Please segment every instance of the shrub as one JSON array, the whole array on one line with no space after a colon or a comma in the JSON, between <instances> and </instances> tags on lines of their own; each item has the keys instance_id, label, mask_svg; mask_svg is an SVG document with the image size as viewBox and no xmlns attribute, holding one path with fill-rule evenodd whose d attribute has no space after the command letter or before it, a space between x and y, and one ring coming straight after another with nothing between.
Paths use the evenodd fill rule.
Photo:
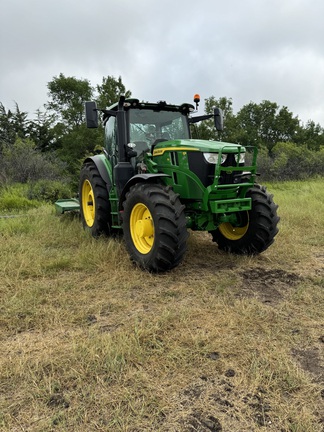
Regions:
<instances>
[{"instance_id":1,"label":"shrub","mask_svg":"<svg viewBox=\"0 0 324 432\"><path fill-rule=\"evenodd\" d=\"M72 192L71 188L69 184L58 181L46 180L40 180L34 183L30 183L27 193L27 198L40 201L47 201L53 203L59 199L69 198L72 196Z\"/></svg>"},{"instance_id":2,"label":"shrub","mask_svg":"<svg viewBox=\"0 0 324 432\"><path fill-rule=\"evenodd\" d=\"M15 182L26 183L29 181L36 181L40 179L59 179L62 177L62 173L66 165L53 154L49 153L42 153L36 150L36 146L33 140L17 138L14 144L5 144L3 148L2 155L0 162L0 170L4 181L9 182Z\"/></svg>"},{"instance_id":3,"label":"shrub","mask_svg":"<svg viewBox=\"0 0 324 432\"><path fill-rule=\"evenodd\" d=\"M319 166L315 163L317 158L320 154L320 152L315 152L308 149L306 145L300 146L290 142L278 142L273 149L274 160L272 168L272 173L278 180L301 179L305 179L318 174L320 175L324 173L323 166Z\"/></svg>"},{"instance_id":4,"label":"shrub","mask_svg":"<svg viewBox=\"0 0 324 432\"><path fill-rule=\"evenodd\" d=\"M299 145L289 142L279 142L274 147L270 156L266 149L259 150L258 161L258 171L261 175L263 180L267 181L278 180L301 180L324 175L324 150L323 148L318 151L309 150L306 145Z\"/></svg>"},{"instance_id":5,"label":"shrub","mask_svg":"<svg viewBox=\"0 0 324 432\"><path fill-rule=\"evenodd\" d=\"M264 180L269 180L271 177L271 169L273 162L268 153L268 149L262 148L258 150L257 165L257 171L261 176L263 181Z\"/></svg>"},{"instance_id":6,"label":"shrub","mask_svg":"<svg viewBox=\"0 0 324 432\"><path fill-rule=\"evenodd\" d=\"M5 212L3 211L24 210L37 207L41 205L38 201L29 199L25 196L22 195L18 192L14 190L7 190L3 191L0 197L0 211Z\"/></svg>"}]
</instances>

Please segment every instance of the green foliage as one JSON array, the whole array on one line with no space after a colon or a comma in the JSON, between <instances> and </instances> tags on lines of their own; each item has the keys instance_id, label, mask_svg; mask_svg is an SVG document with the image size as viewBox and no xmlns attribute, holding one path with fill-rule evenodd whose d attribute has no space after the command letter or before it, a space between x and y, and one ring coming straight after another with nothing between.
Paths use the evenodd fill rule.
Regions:
<instances>
[{"instance_id":1,"label":"green foliage","mask_svg":"<svg viewBox=\"0 0 324 432\"><path fill-rule=\"evenodd\" d=\"M31 140L36 144L36 149L42 151L42 152L56 150L59 146L60 140L56 133L55 124L55 115L48 112L42 112L39 110L37 110L35 119L30 121L28 125L28 135Z\"/></svg>"},{"instance_id":2,"label":"green foliage","mask_svg":"<svg viewBox=\"0 0 324 432\"><path fill-rule=\"evenodd\" d=\"M298 144L305 144L311 150L319 151L324 144L324 136L322 127L314 122L310 120L306 124L305 126L299 128L297 135L296 133L295 142Z\"/></svg>"},{"instance_id":3,"label":"green foliage","mask_svg":"<svg viewBox=\"0 0 324 432\"><path fill-rule=\"evenodd\" d=\"M27 210L31 208L36 208L41 204L36 200L32 199L28 199L25 194L25 188L22 188L18 186L13 186L9 188L5 188L0 191L0 212L12 211L16 211Z\"/></svg>"},{"instance_id":4,"label":"green foliage","mask_svg":"<svg viewBox=\"0 0 324 432\"><path fill-rule=\"evenodd\" d=\"M29 200L45 201L53 203L59 199L70 198L73 194L71 187L69 184L59 181L45 180L41 180L34 183L29 184L27 192L27 196Z\"/></svg>"},{"instance_id":5,"label":"green foliage","mask_svg":"<svg viewBox=\"0 0 324 432\"><path fill-rule=\"evenodd\" d=\"M51 99L47 104L47 108L55 113L59 122L61 122L69 129L81 125L84 121L84 102L91 99L93 94L93 90L88 80L84 79L78 79L74 77L65 77L62 72L58 77L54 77L52 81L48 83L49 95Z\"/></svg>"},{"instance_id":6,"label":"green foliage","mask_svg":"<svg viewBox=\"0 0 324 432\"><path fill-rule=\"evenodd\" d=\"M264 148L259 151L258 162L258 169L264 180L284 180L295 179L297 180L306 179L317 176L324 176L324 148L317 152L312 151L305 145L300 145L290 142L278 142L273 148L271 157Z\"/></svg>"},{"instance_id":7,"label":"green foliage","mask_svg":"<svg viewBox=\"0 0 324 432\"><path fill-rule=\"evenodd\" d=\"M28 128L27 113L20 111L17 102L15 105L15 112L8 110L7 112L2 103L0 103L0 155L4 145L12 143L16 140L17 137L24 138L28 133Z\"/></svg>"},{"instance_id":8,"label":"green foliage","mask_svg":"<svg viewBox=\"0 0 324 432\"><path fill-rule=\"evenodd\" d=\"M60 178L65 167L62 161L58 159L55 155L51 154L40 153L36 148L35 144L32 140L28 139L17 138L13 144L4 144L2 158L0 161L0 168L2 181L9 182L18 182L25 183L29 181L35 181L41 179L55 179Z\"/></svg>"},{"instance_id":9,"label":"green foliage","mask_svg":"<svg viewBox=\"0 0 324 432\"><path fill-rule=\"evenodd\" d=\"M123 95L127 98L131 97L131 91L127 90L125 86L122 82L122 80L119 75L118 80L112 76L106 76L108 77L103 77L101 85L97 85L96 88L98 92L97 103L99 108L105 108L110 106L114 103L118 101L120 96Z\"/></svg>"},{"instance_id":10,"label":"green foliage","mask_svg":"<svg viewBox=\"0 0 324 432\"><path fill-rule=\"evenodd\" d=\"M80 165L78 161L83 158L87 154L93 153L95 148L99 146L103 147L103 131L102 124L97 130L88 130L85 124L84 103L92 99L96 99L99 107L105 108L118 100L120 95L124 93L127 97L131 97L131 92L126 90L121 78L116 79L112 76L104 77L101 85L97 85L96 88L92 87L89 81L75 78L76 77L66 77L61 73L58 77L54 77L52 81L48 83L50 100L47 107L52 113L56 117L57 121L53 128L54 141L54 145L58 150L58 154L62 160L68 164L70 173L77 176L79 172ZM97 97L94 96L97 90Z\"/></svg>"},{"instance_id":11,"label":"green foliage","mask_svg":"<svg viewBox=\"0 0 324 432\"><path fill-rule=\"evenodd\" d=\"M102 148L104 136L103 127L101 126L97 129L88 129L85 124L75 127L74 127L74 128L64 135L62 136L60 149L58 149L57 153L61 160L67 163L69 168L69 172L73 177L78 176L83 159L88 155L94 154L96 146Z\"/></svg>"},{"instance_id":12,"label":"green foliage","mask_svg":"<svg viewBox=\"0 0 324 432\"><path fill-rule=\"evenodd\" d=\"M118 101L121 94L131 98L131 91L126 89L121 77L108 76L102 78L102 83L94 86L86 79L79 79L75 77L67 77L62 72L48 83L49 97L45 112L37 111L35 119L29 120L26 113L21 111L16 103L15 111L8 110L0 103L0 182L17 181L25 182L43 179L60 179L66 166L73 180L77 184L80 165L85 156L95 154L95 149L103 146L103 126L90 130L85 127L84 102L88 100L95 100L99 108L105 108ZM215 106L222 109L224 116L224 130L220 132L216 131L212 119L192 125L192 138L238 143L247 146L257 146L259 150L258 167L265 179L298 179L316 175L323 175L324 129L310 120L305 125L285 107L280 107L277 103L265 100L258 104L251 101L234 114L232 98L211 96L205 100L205 113L211 114Z\"/></svg>"},{"instance_id":13,"label":"green foliage","mask_svg":"<svg viewBox=\"0 0 324 432\"><path fill-rule=\"evenodd\" d=\"M324 175L324 166L323 161L324 151L315 153L308 149L305 145L301 146L297 146L296 144L289 142L284 143L278 142L273 149L274 161L272 169L276 177L281 180L293 178L298 179L303 179L311 177L317 174Z\"/></svg>"},{"instance_id":14,"label":"green foliage","mask_svg":"<svg viewBox=\"0 0 324 432\"><path fill-rule=\"evenodd\" d=\"M262 180L271 180L272 178L272 173L271 168L273 163L273 159L269 156L268 150L266 148L262 148L258 150L257 164L258 168L258 173L262 176ZM248 165L248 160L253 156L249 153L246 162Z\"/></svg>"},{"instance_id":15,"label":"green foliage","mask_svg":"<svg viewBox=\"0 0 324 432\"><path fill-rule=\"evenodd\" d=\"M212 119L203 121L199 125L195 124L192 127L192 134L193 138L197 138L209 140L219 140L227 142L236 142L235 132L236 128L235 124L236 120L233 113L232 102L231 98L222 97L217 100L213 95L205 100L205 110L206 114L212 114L216 106L221 109L223 113L224 121L224 130L221 132L216 131L214 125L214 120Z\"/></svg>"},{"instance_id":16,"label":"green foliage","mask_svg":"<svg viewBox=\"0 0 324 432\"><path fill-rule=\"evenodd\" d=\"M59 199L70 198L73 194L71 186L68 183L56 180L41 180L34 182L30 182L25 184L19 183L14 183L10 185L3 186L0 190L0 212L11 211L16 211L25 210L38 207L45 202L53 203Z\"/></svg>"},{"instance_id":17,"label":"green foliage","mask_svg":"<svg viewBox=\"0 0 324 432\"><path fill-rule=\"evenodd\" d=\"M292 141L299 126L299 121L297 117L293 117L292 113L288 111L287 107L280 108L276 103L265 100L258 104L251 102L243 107L237 114L237 140L240 144L247 145L255 145L259 147L265 146L270 152L278 141Z\"/></svg>"}]
</instances>

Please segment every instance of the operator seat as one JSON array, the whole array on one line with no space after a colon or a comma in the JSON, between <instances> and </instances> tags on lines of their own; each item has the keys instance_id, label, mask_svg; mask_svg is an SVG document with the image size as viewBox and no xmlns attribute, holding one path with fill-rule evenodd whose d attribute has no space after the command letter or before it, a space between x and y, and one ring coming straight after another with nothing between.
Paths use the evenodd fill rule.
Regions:
<instances>
[{"instance_id":1,"label":"operator seat","mask_svg":"<svg viewBox=\"0 0 324 432\"><path fill-rule=\"evenodd\" d=\"M136 151L137 155L138 158L143 152L147 152L149 149L149 145L144 141L134 141L135 146L134 150Z\"/></svg>"},{"instance_id":2,"label":"operator seat","mask_svg":"<svg viewBox=\"0 0 324 432\"><path fill-rule=\"evenodd\" d=\"M158 143L167 141L171 140L171 138L169 134L165 132L163 134L162 132L162 137L155 140L153 143L151 147L151 153L153 153L154 148Z\"/></svg>"},{"instance_id":3,"label":"operator seat","mask_svg":"<svg viewBox=\"0 0 324 432\"><path fill-rule=\"evenodd\" d=\"M137 171L137 165L141 163L143 161L144 157L144 153L149 151L150 148L149 147L148 143L145 141L133 141L133 142L135 145L136 146L132 149L136 152L136 156L131 157L130 162L136 173Z\"/></svg>"}]
</instances>

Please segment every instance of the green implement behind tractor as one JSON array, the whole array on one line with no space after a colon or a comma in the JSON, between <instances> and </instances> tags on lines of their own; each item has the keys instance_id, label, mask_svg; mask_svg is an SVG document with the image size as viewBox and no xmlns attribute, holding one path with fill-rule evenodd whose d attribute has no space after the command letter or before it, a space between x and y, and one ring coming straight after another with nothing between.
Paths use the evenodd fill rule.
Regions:
<instances>
[{"instance_id":1,"label":"green implement behind tractor","mask_svg":"<svg viewBox=\"0 0 324 432\"><path fill-rule=\"evenodd\" d=\"M141 102L136 99L126 99L122 96L119 101L108 109L97 109L95 102L86 102L86 125L91 128L98 127L98 111L102 112L105 131L104 153L86 158L81 170L79 193L81 219L85 228L95 237L104 234L111 235L118 231L123 230L126 247L132 260L144 269L155 272L171 270L184 259L189 229L209 232L220 249L239 254L257 254L267 249L273 242L278 230L277 206L264 187L256 184L256 166L257 150L248 149L240 145L223 142L191 139L190 124L214 117L216 130L222 130L223 125L222 112L217 107L212 115L191 116L196 111L199 98L195 95L196 108L191 104L171 105L163 101L156 103ZM250 162L245 166L245 157L248 153Z\"/></svg>"}]
</instances>

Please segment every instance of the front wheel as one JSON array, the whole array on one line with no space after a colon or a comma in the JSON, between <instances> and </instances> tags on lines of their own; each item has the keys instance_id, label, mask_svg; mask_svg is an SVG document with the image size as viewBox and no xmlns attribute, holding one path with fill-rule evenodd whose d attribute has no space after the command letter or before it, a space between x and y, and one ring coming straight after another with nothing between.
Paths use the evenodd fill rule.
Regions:
<instances>
[{"instance_id":1,"label":"front wheel","mask_svg":"<svg viewBox=\"0 0 324 432\"><path fill-rule=\"evenodd\" d=\"M130 255L131 259L145 269L155 272L167 271L178 265L182 260L186 251L186 243L188 235L186 227L186 221L184 211L184 207L181 203L178 195L174 193L172 189L159 184L143 183L139 183L134 185L126 195L126 199L124 203L123 222L123 228L126 247Z\"/></svg>"},{"instance_id":2,"label":"front wheel","mask_svg":"<svg viewBox=\"0 0 324 432\"><path fill-rule=\"evenodd\" d=\"M246 212L239 212L236 214L237 222L235 226L228 222L220 224L217 230L211 231L212 236L214 241L218 244L219 248L228 252L252 255L260 253L266 250L273 242L278 230L277 225L280 219L277 215L277 210L278 206L273 202L272 195L268 194L264 186L256 185L248 190L246 197L251 197L252 203L252 209Z\"/></svg>"}]
</instances>

